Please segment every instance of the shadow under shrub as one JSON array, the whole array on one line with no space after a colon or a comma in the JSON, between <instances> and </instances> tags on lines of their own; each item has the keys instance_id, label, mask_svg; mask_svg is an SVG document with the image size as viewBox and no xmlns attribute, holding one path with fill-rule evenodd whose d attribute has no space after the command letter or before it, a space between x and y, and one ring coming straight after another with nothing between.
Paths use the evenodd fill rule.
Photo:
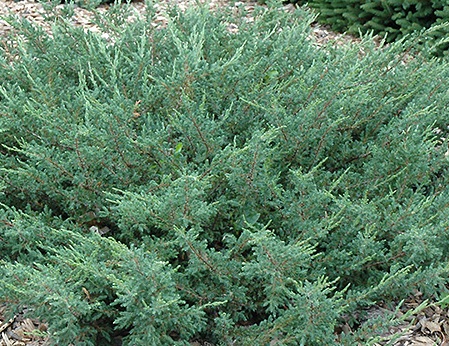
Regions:
<instances>
[{"instance_id":1,"label":"shadow under shrub","mask_svg":"<svg viewBox=\"0 0 449 346\"><path fill-rule=\"evenodd\" d=\"M449 70L446 65L417 56L404 64L407 42L376 49L367 37L360 45L318 49L309 38L310 15L300 9L291 15L274 8L256 10L254 23L246 21L244 13L211 12L201 7L181 12L173 7L166 27L151 26L152 8L148 7L148 18L128 23L121 18L112 21L102 36L69 26L62 21L54 26L52 37L25 23L21 35L3 46L0 58L0 203L1 272L0 297L12 307L30 306L30 313L49 322L52 339L56 344L100 345L122 337L124 344L173 345L200 339L224 345L289 344L321 345L338 343L334 329L345 315L381 300L400 300L415 289L437 296L446 294L448 246L447 135L446 107L449 100L444 85ZM344 338L344 343L369 342L371 336L356 332ZM113 12L126 17L126 6ZM228 29L230 23L237 25L238 31Z\"/></svg>"}]
</instances>

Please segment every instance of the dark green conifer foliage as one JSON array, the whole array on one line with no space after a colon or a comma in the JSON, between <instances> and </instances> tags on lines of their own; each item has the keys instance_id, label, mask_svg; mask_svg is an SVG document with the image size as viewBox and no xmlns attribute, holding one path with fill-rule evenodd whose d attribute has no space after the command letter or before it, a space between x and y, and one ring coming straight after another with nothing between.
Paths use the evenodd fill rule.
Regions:
<instances>
[{"instance_id":1,"label":"dark green conifer foliage","mask_svg":"<svg viewBox=\"0 0 449 346\"><path fill-rule=\"evenodd\" d=\"M54 26L52 37L26 23L16 23L22 32L0 48L0 278L0 299L13 309L28 305L30 314L48 321L55 345L110 345L112 339L121 336L125 345L187 345L190 340L201 339L224 345L264 345L273 342L283 345L337 345L334 329L346 315L381 300L399 300L415 289L438 297L447 294L449 237L447 170L447 107L449 96L444 84L449 74L446 64L417 56L404 63L409 47L406 41L376 49L367 37L360 45L318 49L309 38L311 15L301 10L289 15L275 8L257 8L254 22L247 22L244 13L210 12L202 7L185 11L170 9L167 27L153 27L154 10L149 6L147 18L127 23L125 6L100 19L104 36L74 28L61 20ZM343 344L369 343L366 324L359 331L340 339ZM237 25L238 31L230 30L229 23Z\"/></svg>"},{"instance_id":2,"label":"dark green conifer foliage","mask_svg":"<svg viewBox=\"0 0 449 346\"><path fill-rule=\"evenodd\" d=\"M444 0L433 0L429 1L413 0L313 0L309 1L290 1L299 5L306 4L317 11L318 21L329 25L335 30L357 35L364 33L373 32L390 42L410 36L417 36L417 41L422 50L438 56L446 55L448 46L447 41L447 26L440 27L449 21L448 3ZM430 28L434 28L430 33L424 30Z\"/></svg>"}]
</instances>

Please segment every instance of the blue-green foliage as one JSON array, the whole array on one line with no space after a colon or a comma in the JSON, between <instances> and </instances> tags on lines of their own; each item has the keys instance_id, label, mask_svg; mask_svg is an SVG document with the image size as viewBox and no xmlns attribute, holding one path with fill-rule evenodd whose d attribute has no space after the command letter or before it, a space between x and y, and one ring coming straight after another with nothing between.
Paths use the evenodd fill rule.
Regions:
<instances>
[{"instance_id":1,"label":"blue-green foliage","mask_svg":"<svg viewBox=\"0 0 449 346\"><path fill-rule=\"evenodd\" d=\"M225 345L264 345L276 342L283 345L329 345L337 343L334 330L345 315L382 299L399 299L418 288L428 295L443 293L447 280L448 236L447 143L448 66L418 56L405 62L407 43L375 48L367 38L360 45L318 49L309 38L310 15L300 10L291 15L274 8L256 10L254 22L247 22L244 14L210 13L204 8L189 9L185 14L171 8L167 27L155 27L150 23L154 15L150 7L147 18L127 24L121 11L104 22L105 37L59 22L50 36L23 22L22 32L0 50L0 249L2 254L0 298L11 306L28 305L32 314L48 321L55 344L110 345L113 338L122 337L126 345L175 345L199 339ZM348 345L367 341L368 335L357 333L342 338ZM238 32L228 30L230 22L238 26Z\"/></svg>"}]
</instances>

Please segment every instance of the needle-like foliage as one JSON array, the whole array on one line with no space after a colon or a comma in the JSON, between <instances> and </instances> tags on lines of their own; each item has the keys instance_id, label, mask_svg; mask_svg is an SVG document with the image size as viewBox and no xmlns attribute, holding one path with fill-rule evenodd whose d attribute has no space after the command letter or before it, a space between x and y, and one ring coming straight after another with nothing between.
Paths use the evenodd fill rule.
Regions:
<instances>
[{"instance_id":1,"label":"needle-like foliage","mask_svg":"<svg viewBox=\"0 0 449 346\"><path fill-rule=\"evenodd\" d=\"M364 322L346 317L381 300L400 300L417 288L428 296L444 294L448 279L449 225L447 87L449 68L440 62L409 55L406 42L376 48L368 36L359 45L317 48L308 33L313 16L302 10L287 14L276 7L258 8L249 21L242 10L211 12L204 7L195 7L183 13L174 7L167 12L167 26L153 26L154 12L149 4L147 18L128 21L118 6L104 21L101 35L57 21L51 36L27 23L16 23L21 33L4 42L0 50L0 300L12 309L27 306L28 313L48 322L52 341L59 345L108 345L122 338L124 345L185 345L197 339L224 345L297 345L368 344L371 336L363 331L339 338L337 326L346 321L354 326Z\"/></svg>"}]
</instances>

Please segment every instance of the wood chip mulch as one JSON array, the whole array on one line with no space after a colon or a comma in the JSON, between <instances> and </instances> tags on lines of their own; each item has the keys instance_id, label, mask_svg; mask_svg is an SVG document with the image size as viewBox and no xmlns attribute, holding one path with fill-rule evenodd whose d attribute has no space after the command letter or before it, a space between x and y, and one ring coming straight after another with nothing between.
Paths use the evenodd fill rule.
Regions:
<instances>
[{"instance_id":1,"label":"wood chip mulch","mask_svg":"<svg viewBox=\"0 0 449 346\"><path fill-rule=\"evenodd\" d=\"M41 4L33 0L0 0L0 37L5 36L13 30L11 27L2 17L11 13L27 19L36 24L40 25L49 32L51 31L51 24L45 20L45 10ZM322 46L331 41L335 44L343 44L349 42L360 42L359 38L353 36L333 32L326 27L313 22L312 29L314 44L318 46ZM81 26L87 29L98 33L101 30L93 23L93 12L75 5L74 14L70 19L72 24L76 26ZM160 0L158 3L154 4L157 14L153 25L163 25L167 20L164 15L164 11L170 3L176 3L182 10L195 4L197 0ZM251 0L242 2L238 1L232 4L233 8L244 8L250 16L258 2ZM202 3L207 2L212 9L229 5L229 0L199 0ZM145 11L145 3L141 0L130 2L136 16L137 16ZM105 4L100 6L96 9L100 14L108 11L109 5ZM294 11L294 6L291 4L284 6L286 11ZM62 10L65 5L56 5L55 10Z\"/></svg>"}]
</instances>

